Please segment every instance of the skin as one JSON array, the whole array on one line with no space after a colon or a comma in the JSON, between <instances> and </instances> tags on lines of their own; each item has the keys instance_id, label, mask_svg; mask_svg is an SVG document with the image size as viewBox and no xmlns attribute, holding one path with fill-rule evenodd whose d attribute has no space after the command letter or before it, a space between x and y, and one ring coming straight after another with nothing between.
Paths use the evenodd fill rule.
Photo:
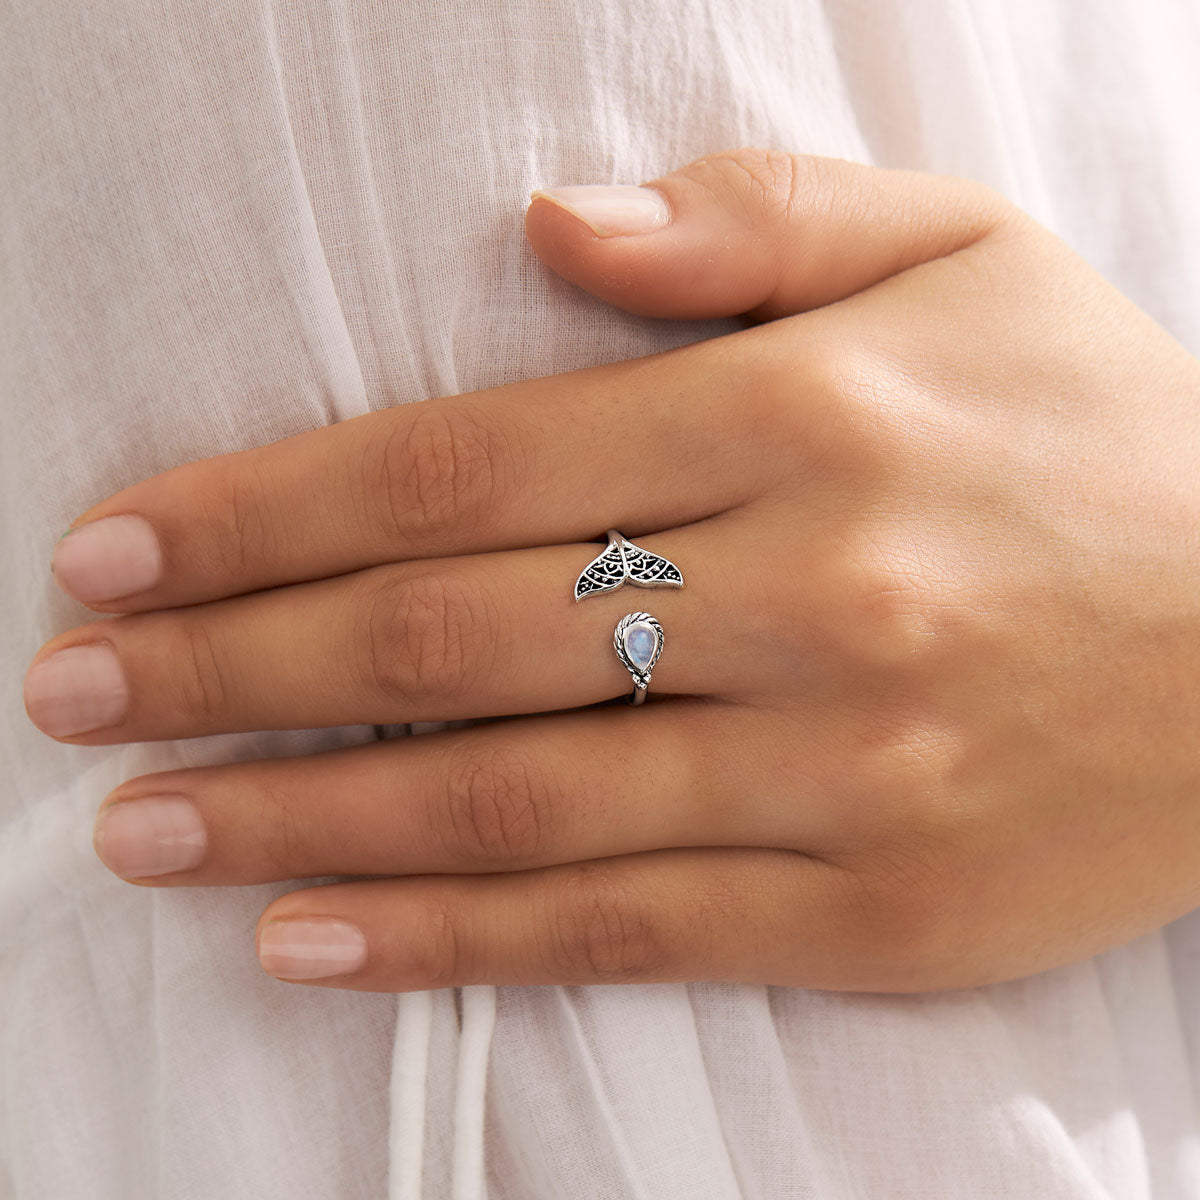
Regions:
<instances>
[{"instance_id":1,"label":"skin","mask_svg":"<svg viewBox=\"0 0 1200 1200\"><path fill-rule=\"evenodd\" d=\"M386 992L477 983L525 985L713 979L863 991L919 991L1003 981L1081 959L1163 925L1200 902L1200 363L1046 230L987 189L965 182L747 148L709 157L653 182L674 215L653 233L604 237L548 198L530 203L526 233L543 263L612 305L659 318L747 315L747 329L659 355L379 412L253 450L183 466L119 492L78 519L138 513L157 531L164 561L159 585L94 609L123 616L70 629L37 653L103 641L116 649L129 679L130 708L118 726L60 740L95 745L261 729L495 717L477 726L309 756L158 773L123 783L105 805L168 792L192 799L208 826L207 855L193 870L135 881L153 887L227 886L333 875L359 878L290 892L268 905L259 923L299 917L353 922L367 939L364 965L313 985ZM682 567L683 590L620 589L574 603L569 589L610 526ZM636 608L654 613L667 636L645 706L604 703L631 690L610 643L615 620ZM639 430L635 454L614 453L613 428Z\"/></svg>"}]
</instances>

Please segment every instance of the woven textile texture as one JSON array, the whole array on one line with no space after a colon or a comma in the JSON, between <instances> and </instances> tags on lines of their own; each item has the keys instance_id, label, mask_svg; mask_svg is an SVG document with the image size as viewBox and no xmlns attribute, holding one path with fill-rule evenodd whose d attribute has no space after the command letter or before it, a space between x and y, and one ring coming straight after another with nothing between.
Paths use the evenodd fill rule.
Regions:
<instances>
[{"instance_id":1,"label":"woven textile texture","mask_svg":"<svg viewBox=\"0 0 1200 1200\"><path fill-rule=\"evenodd\" d=\"M89 841L96 806L119 780L148 770L310 750L374 737L371 728L236 736L98 749L60 747L36 732L21 711L20 678L38 644L87 615L55 590L46 566L57 534L102 496L165 468L385 407L655 351L723 333L737 322L675 323L625 316L551 276L525 245L521 220L531 187L646 180L711 151L753 144L978 177L1046 222L1194 351L1200 350L1200 7L1192 0L475 0L8 0L0 9L0 547L4 610L0 639L0 1196L14 1200L802 1200L1181 1200L1200 1196L1195 1094L1200 1033L1200 914L1085 963L1006 985L904 999L711 984L525 989L484 987L393 996L284 985L265 976L253 956L253 926L268 900L295 885L157 891L124 885L97 862Z\"/></svg>"}]
</instances>

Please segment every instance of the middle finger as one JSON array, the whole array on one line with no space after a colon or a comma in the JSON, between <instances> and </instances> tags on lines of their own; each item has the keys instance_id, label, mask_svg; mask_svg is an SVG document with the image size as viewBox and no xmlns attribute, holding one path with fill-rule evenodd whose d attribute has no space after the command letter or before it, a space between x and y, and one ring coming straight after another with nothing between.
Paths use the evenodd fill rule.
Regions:
<instances>
[{"instance_id":1,"label":"middle finger","mask_svg":"<svg viewBox=\"0 0 1200 1200\"><path fill-rule=\"evenodd\" d=\"M665 649L654 670L651 694L745 694L757 678L764 640L757 636L740 581L754 576L745 543L734 535L738 512L638 541L681 566L689 586L658 591L625 586L575 604L572 589L579 572L601 548L593 543L409 562L178 610L124 616L80 626L45 645L26 674L26 707L33 722L52 737L91 744L167 739L237 731L432 721L544 712L593 704L632 691L631 678L612 650L613 626L627 611L650 610L663 624ZM713 613L740 613L715 646L710 627Z\"/></svg>"}]
</instances>

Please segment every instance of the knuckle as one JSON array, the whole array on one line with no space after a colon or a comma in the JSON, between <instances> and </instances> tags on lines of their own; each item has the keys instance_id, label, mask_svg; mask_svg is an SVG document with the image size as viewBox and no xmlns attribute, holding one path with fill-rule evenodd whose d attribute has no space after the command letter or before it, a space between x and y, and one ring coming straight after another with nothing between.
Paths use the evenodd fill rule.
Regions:
<instances>
[{"instance_id":1,"label":"knuckle","mask_svg":"<svg viewBox=\"0 0 1200 1200\"><path fill-rule=\"evenodd\" d=\"M911 838L878 846L858 859L852 871L843 874L844 886L842 915L845 936L885 974L895 980L910 974L914 979L925 978L957 951L956 916L960 899L954 877L938 856L929 854L925 845Z\"/></svg>"},{"instance_id":2,"label":"knuckle","mask_svg":"<svg viewBox=\"0 0 1200 1200\"><path fill-rule=\"evenodd\" d=\"M387 534L405 542L419 534L424 543L436 547L456 531L479 528L495 510L504 473L504 438L498 426L465 407L442 405L398 417L391 430L368 451L366 491L375 498L374 509Z\"/></svg>"},{"instance_id":3,"label":"knuckle","mask_svg":"<svg viewBox=\"0 0 1200 1200\"><path fill-rule=\"evenodd\" d=\"M808 182L815 160L775 149L759 147L744 147L710 156L702 161L699 181L721 204L733 200L745 207L753 218L765 225L773 225L791 218L800 195L808 195Z\"/></svg>"},{"instance_id":4,"label":"knuckle","mask_svg":"<svg viewBox=\"0 0 1200 1200\"><path fill-rule=\"evenodd\" d=\"M548 965L555 978L567 982L627 982L664 977L675 955L661 923L661 915L649 896L642 894L629 880L627 875L602 865L587 864L571 876L553 906Z\"/></svg>"},{"instance_id":5,"label":"knuckle","mask_svg":"<svg viewBox=\"0 0 1200 1200\"><path fill-rule=\"evenodd\" d=\"M893 530L880 527L876 519L864 519L859 526L839 533L837 542L827 550L823 572L810 593L815 597L820 636L843 664L892 676L913 670L937 650L941 628L939 613L948 604L934 566L915 549L898 546Z\"/></svg>"},{"instance_id":6,"label":"knuckle","mask_svg":"<svg viewBox=\"0 0 1200 1200\"><path fill-rule=\"evenodd\" d=\"M389 701L403 702L414 697L438 696L452 699L470 692L478 680L491 670L496 648L503 640L495 604L481 586L458 574L385 575L373 585L364 607L361 656L368 691Z\"/></svg>"},{"instance_id":7,"label":"knuckle","mask_svg":"<svg viewBox=\"0 0 1200 1200\"><path fill-rule=\"evenodd\" d=\"M452 760L447 771L447 795L438 799L440 824L446 824L451 845L446 848L457 860L465 858L480 865L494 864L498 859L523 864L537 859L546 839L545 823L551 808L549 782L542 767L530 755L505 746L496 745L485 748L468 748L456 762Z\"/></svg>"},{"instance_id":8,"label":"knuckle","mask_svg":"<svg viewBox=\"0 0 1200 1200\"><path fill-rule=\"evenodd\" d=\"M978 836L977 822L957 804L950 781L955 752L952 737L908 724L904 731L892 730L861 746L854 768L857 795L852 798L859 817L852 845L846 846L844 912L849 937L894 978L928 978L963 950L963 915L972 907L962 901L971 890L971 841Z\"/></svg>"},{"instance_id":9,"label":"knuckle","mask_svg":"<svg viewBox=\"0 0 1200 1200\"><path fill-rule=\"evenodd\" d=\"M934 810L938 798L945 788L951 756L949 735L928 726L918 727L915 723L901 720L875 741L860 758L862 783L865 788L891 799L894 806L910 814Z\"/></svg>"},{"instance_id":10,"label":"knuckle","mask_svg":"<svg viewBox=\"0 0 1200 1200\"><path fill-rule=\"evenodd\" d=\"M742 362L739 403L732 418L765 458L771 477L784 487L808 487L817 477L843 487L848 477L871 488L890 475L904 445L898 393L886 384L887 373L874 352L864 345L850 345L835 331L814 332L810 326L799 330L786 329L769 344L760 344L748 371ZM797 471L797 461L804 462L804 471Z\"/></svg>"},{"instance_id":11,"label":"knuckle","mask_svg":"<svg viewBox=\"0 0 1200 1200\"><path fill-rule=\"evenodd\" d=\"M1010 199L993 186L972 178L957 176L947 181L955 190L957 204L963 216L983 234L1009 222L1022 225L1030 225L1035 222Z\"/></svg>"},{"instance_id":12,"label":"knuckle","mask_svg":"<svg viewBox=\"0 0 1200 1200\"><path fill-rule=\"evenodd\" d=\"M735 363L730 373L734 381L741 380L744 391L734 412L744 428L763 448L780 445L781 454L789 460L794 471L797 451L807 440L811 405L804 375L803 359L789 353L775 354L770 346L764 347L748 372L744 362Z\"/></svg>"},{"instance_id":13,"label":"knuckle","mask_svg":"<svg viewBox=\"0 0 1200 1200\"><path fill-rule=\"evenodd\" d=\"M459 933L461 915L449 901L436 895L426 895L421 900L419 913L413 914L420 919L410 927L420 929L421 937L406 938L396 957L403 963L403 977L420 980L422 988L437 989L471 982L473 966L468 949L468 940Z\"/></svg>"},{"instance_id":14,"label":"knuckle","mask_svg":"<svg viewBox=\"0 0 1200 1200\"><path fill-rule=\"evenodd\" d=\"M864 343L851 345L834 332L819 340L806 362L800 383L806 396L816 397L807 434L816 456L841 473L870 484L891 477L912 451L910 421L915 409L908 386L895 366L879 350Z\"/></svg>"},{"instance_id":15,"label":"knuckle","mask_svg":"<svg viewBox=\"0 0 1200 1200\"><path fill-rule=\"evenodd\" d=\"M226 713L231 693L230 681L219 650L209 629L200 622L193 621L185 623L182 633L182 658L186 668L179 677L184 691L184 704L189 717L196 718L204 725L220 725Z\"/></svg>"},{"instance_id":16,"label":"knuckle","mask_svg":"<svg viewBox=\"0 0 1200 1200\"><path fill-rule=\"evenodd\" d=\"M955 798L953 781L961 754L954 731L936 728L932 721L921 723L900 718L889 723L877 722L872 735L859 737L849 751L843 770L854 781L852 801L860 816L859 843L861 848L910 846L912 850L940 863L953 860L965 815Z\"/></svg>"},{"instance_id":17,"label":"knuckle","mask_svg":"<svg viewBox=\"0 0 1200 1200\"><path fill-rule=\"evenodd\" d=\"M920 651L931 632L925 604L926 583L916 569L891 559L879 543L873 543L858 556L853 568L846 597L850 610L849 621L866 635L859 644L859 654L866 657L871 665L902 665Z\"/></svg>"},{"instance_id":18,"label":"knuckle","mask_svg":"<svg viewBox=\"0 0 1200 1200\"><path fill-rule=\"evenodd\" d=\"M272 773L263 771L255 785L256 804L251 818L243 822L241 827L247 837L238 841L237 849L256 870L268 869L263 878L282 879L301 877L309 871L309 847L328 844L322 839L313 839L295 803L294 790L274 784Z\"/></svg>"},{"instance_id":19,"label":"knuckle","mask_svg":"<svg viewBox=\"0 0 1200 1200\"><path fill-rule=\"evenodd\" d=\"M205 527L212 536L199 546L199 552L211 560L204 565L222 575L243 575L256 565L274 558L279 554L279 532L269 519L268 484L251 460L232 463L224 468L214 488L205 490L201 498Z\"/></svg>"}]
</instances>

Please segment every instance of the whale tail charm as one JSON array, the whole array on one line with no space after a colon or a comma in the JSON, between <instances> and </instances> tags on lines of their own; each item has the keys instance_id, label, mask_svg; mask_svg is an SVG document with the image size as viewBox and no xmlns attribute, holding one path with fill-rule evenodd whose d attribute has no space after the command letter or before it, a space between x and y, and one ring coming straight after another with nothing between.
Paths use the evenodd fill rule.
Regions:
<instances>
[{"instance_id":1,"label":"whale tail charm","mask_svg":"<svg viewBox=\"0 0 1200 1200\"><path fill-rule=\"evenodd\" d=\"M614 529L607 532L609 546L589 564L580 575L575 586L575 601L591 594L618 588L627 582L640 587L683 587L682 573L671 561L635 545Z\"/></svg>"}]
</instances>

